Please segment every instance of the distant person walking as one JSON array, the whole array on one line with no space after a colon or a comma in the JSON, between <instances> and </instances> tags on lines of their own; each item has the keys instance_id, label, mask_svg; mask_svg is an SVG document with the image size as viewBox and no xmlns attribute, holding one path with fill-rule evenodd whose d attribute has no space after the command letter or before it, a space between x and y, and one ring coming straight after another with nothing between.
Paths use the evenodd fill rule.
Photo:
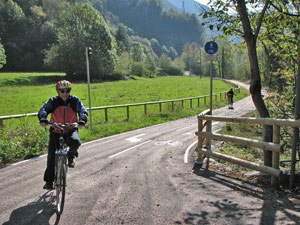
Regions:
<instances>
[{"instance_id":1,"label":"distant person walking","mask_svg":"<svg viewBox=\"0 0 300 225\"><path fill-rule=\"evenodd\" d=\"M234 93L232 88L227 92L228 102L228 107L229 109L233 109L233 99Z\"/></svg>"},{"instance_id":2,"label":"distant person walking","mask_svg":"<svg viewBox=\"0 0 300 225\"><path fill-rule=\"evenodd\" d=\"M41 126L44 127L48 126L47 116L51 113L51 122L54 122L62 124L78 122L79 128L84 127L86 122L88 118L88 114L86 109L81 102L76 96L70 94L72 88L72 84L66 80L62 80L56 83L56 89L58 96L53 97L48 100L41 108L38 114L39 121ZM44 176L44 180L46 183L43 188L49 190L53 189L53 185L55 174L55 152L59 145L60 130L56 128L51 127L48 148L47 167ZM75 128L71 128L64 133L64 137L68 146L70 147L68 154L68 167L75 167L74 157L78 157L78 153L77 150L81 144L79 139L78 130ZM78 113L79 121L77 115Z\"/></svg>"}]
</instances>

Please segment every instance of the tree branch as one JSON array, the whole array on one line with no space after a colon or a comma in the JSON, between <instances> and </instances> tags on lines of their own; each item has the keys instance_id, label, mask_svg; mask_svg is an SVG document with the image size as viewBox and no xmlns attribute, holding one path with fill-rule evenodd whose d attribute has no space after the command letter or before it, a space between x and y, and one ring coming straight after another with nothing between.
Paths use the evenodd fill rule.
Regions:
<instances>
[{"instance_id":1,"label":"tree branch","mask_svg":"<svg viewBox=\"0 0 300 225\"><path fill-rule=\"evenodd\" d=\"M270 0L266 0L266 2L262 11L260 15L260 19L259 17L257 28L256 28L254 33L255 39L256 40L258 36L262 23L265 13L270 3Z\"/></svg>"}]
</instances>

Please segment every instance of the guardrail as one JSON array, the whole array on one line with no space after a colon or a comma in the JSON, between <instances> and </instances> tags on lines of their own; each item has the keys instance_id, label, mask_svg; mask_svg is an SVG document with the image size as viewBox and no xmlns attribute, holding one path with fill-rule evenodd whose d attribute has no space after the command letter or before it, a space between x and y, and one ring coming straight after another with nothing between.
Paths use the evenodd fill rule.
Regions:
<instances>
[{"instance_id":1,"label":"guardrail","mask_svg":"<svg viewBox=\"0 0 300 225\"><path fill-rule=\"evenodd\" d=\"M280 151L282 147L280 144L280 126L300 127L300 120L289 120L266 118L261 118L241 117L237 118L231 117L221 117L217 116L207 115L207 111L203 113L198 115L198 131L195 133L198 137L198 145L196 149L198 153L198 160L203 160L203 156L209 156L231 162L232 163L268 174L272 176L271 181L271 185L277 185L282 172L279 168ZM203 148L203 141L204 137L206 140L206 145L210 147L210 141L213 140L220 140L220 141L236 143L249 146L260 148L260 149L272 151L272 167L270 167L245 160L233 157L223 154L211 151L211 149L207 149ZM267 142L255 140L239 137L227 135L219 134L211 132L209 126L212 121L216 121L238 123L260 124L263 125L273 125L273 142ZM206 128L206 132L202 131L205 126Z\"/></svg>"},{"instance_id":2,"label":"guardrail","mask_svg":"<svg viewBox=\"0 0 300 225\"><path fill-rule=\"evenodd\" d=\"M138 106L144 106L144 113L146 116L147 112L147 105L159 104L159 110L161 113L162 109L162 104L165 103L171 103L172 105L172 112L174 109L174 103L177 102L182 102L182 108L183 106L185 101L189 100L190 102L190 109L193 106L192 101L196 99L198 100L198 108L200 105L200 99L203 98L204 100L204 104L206 104L207 98L211 95L206 95L204 96L199 96L195 97L178 99L172 100L158 101L152 102L138 103L132 104L116 105L108 106L92 107L91 110L104 110L105 116L105 120L107 123L108 119L108 109L117 108L126 108L127 118L128 121L130 117L130 112L129 108L131 107ZM5 120L19 118L34 116L37 116L38 113L30 113L26 114L10 115L4 116L0 116L0 129L3 129L3 121ZM219 95L221 100L223 95L226 100L226 93L228 92L221 92ZM240 93L240 87L238 87L234 89ZM214 97L215 95L215 100L217 100L218 96L217 94L213 94Z\"/></svg>"}]
</instances>

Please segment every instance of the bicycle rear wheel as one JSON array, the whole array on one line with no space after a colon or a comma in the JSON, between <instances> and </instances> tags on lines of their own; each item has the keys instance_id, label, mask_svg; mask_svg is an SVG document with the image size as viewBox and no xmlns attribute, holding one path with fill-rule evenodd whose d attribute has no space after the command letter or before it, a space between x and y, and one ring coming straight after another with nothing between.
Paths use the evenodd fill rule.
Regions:
<instances>
[{"instance_id":1,"label":"bicycle rear wheel","mask_svg":"<svg viewBox=\"0 0 300 225\"><path fill-rule=\"evenodd\" d=\"M61 168L57 170L57 178L55 187L56 189L56 204L57 214L60 215L62 214L64 207L65 198L66 184L66 163L61 163L60 167Z\"/></svg>"}]
</instances>

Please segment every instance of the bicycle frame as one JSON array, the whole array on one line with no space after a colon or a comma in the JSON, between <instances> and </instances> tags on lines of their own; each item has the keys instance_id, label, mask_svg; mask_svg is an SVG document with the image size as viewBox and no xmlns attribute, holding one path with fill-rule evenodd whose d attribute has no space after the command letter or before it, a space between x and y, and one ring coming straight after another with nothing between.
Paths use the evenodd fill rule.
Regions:
<instances>
[{"instance_id":1,"label":"bicycle frame","mask_svg":"<svg viewBox=\"0 0 300 225\"><path fill-rule=\"evenodd\" d=\"M65 142L63 135L64 130L69 127L76 127L79 125L76 123L63 125L55 123L48 123L49 126L54 126L60 129L59 146L59 147L55 152L55 179L54 184L55 182L56 196L56 210L58 215L61 215L63 211L64 207L65 198L65 194L67 183L66 185L67 167L67 161L68 149L69 149Z\"/></svg>"}]
</instances>

